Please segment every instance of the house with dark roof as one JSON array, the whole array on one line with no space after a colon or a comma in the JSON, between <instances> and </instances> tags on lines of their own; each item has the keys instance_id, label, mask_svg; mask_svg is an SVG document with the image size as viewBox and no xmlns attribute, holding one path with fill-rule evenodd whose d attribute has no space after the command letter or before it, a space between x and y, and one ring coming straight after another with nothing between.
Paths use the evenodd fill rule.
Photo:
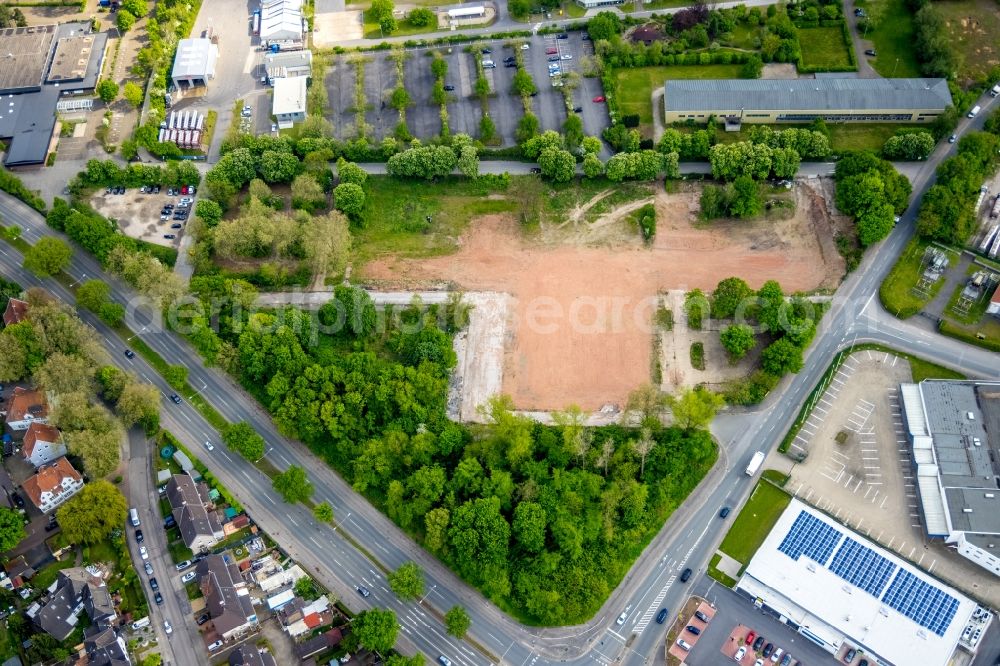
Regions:
<instances>
[{"instance_id":1,"label":"house with dark roof","mask_svg":"<svg viewBox=\"0 0 1000 666\"><path fill-rule=\"evenodd\" d=\"M60 571L57 579L50 588L47 597L31 606L26 613L39 629L49 634L58 640L65 640L74 630L78 624L80 613L86 611L94 627L99 628L112 627L117 617L113 601L102 577L89 568L74 567Z\"/></svg>"},{"instance_id":2,"label":"house with dark roof","mask_svg":"<svg viewBox=\"0 0 1000 666\"><path fill-rule=\"evenodd\" d=\"M887 79L829 78L783 80L759 79L695 80L667 80L664 89L664 110L666 123L687 122L705 123L710 116L726 119L727 124L754 123L807 123L817 118L830 122L872 122L931 123L953 103L946 79L937 78Z\"/></svg>"},{"instance_id":3,"label":"house with dark roof","mask_svg":"<svg viewBox=\"0 0 1000 666\"><path fill-rule=\"evenodd\" d=\"M37 468L52 462L61 457L66 455L67 450L59 430L53 426L39 422L32 422L27 429L23 441L22 453L25 459Z\"/></svg>"},{"instance_id":4,"label":"house with dark roof","mask_svg":"<svg viewBox=\"0 0 1000 666\"><path fill-rule=\"evenodd\" d=\"M196 482L190 474L174 474L166 484L166 495L183 540L186 546L194 552L204 552L224 538L225 533L221 522L212 504L206 484Z\"/></svg>"},{"instance_id":5,"label":"house with dark roof","mask_svg":"<svg viewBox=\"0 0 1000 666\"><path fill-rule=\"evenodd\" d=\"M223 641L243 635L257 627L258 621L249 593L247 583L242 577L237 566L230 563L221 555L209 555L198 563L196 570L199 576L199 584L206 601L206 605L215 631Z\"/></svg>"},{"instance_id":6,"label":"house with dark roof","mask_svg":"<svg viewBox=\"0 0 1000 666\"><path fill-rule=\"evenodd\" d=\"M38 509L45 513L53 511L83 488L84 484L82 476L64 456L51 463L45 464L39 467L37 473L24 481L22 487L25 492Z\"/></svg>"},{"instance_id":7,"label":"house with dark roof","mask_svg":"<svg viewBox=\"0 0 1000 666\"><path fill-rule=\"evenodd\" d=\"M340 629L333 628L295 646L295 654L299 659L304 660L314 656L326 650L337 646L344 637Z\"/></svg>"},{"instance_id":8,"label":"house with dark roof","mask_svg":"<svg viewBox=\"0 0 1000 666\"><path fill-rule=\"evenodd\" d=\"M230 666L277 666L275 659L270 653L255 646L249 645L244 643L231 652L229 658L228 662Z\"/></svg>"},{"instance_id":9,"label":"house with dark roof","mask_svg":"<svg viewBox=\"0 0 1000 666\"><path fill-rule=\"evenodd\" d=\"M22 387L15 387L7 410L6 421L7 426L13 431L25 431L34 422L47 423L48 417L48 406L45 396L41 391L29 389Z\"/></svg>"},{"instance_id":10,"label":"house with dark roof","mask_svg":"<svg viewBox=\"0 0 1000 666\"><path fill-rule=\"evenodd\" d=\"M86 666L132 666L124 638L112 627L102 627L92 626L85 629L84 650L86 654Z\"/></svg>"},{"instance_id":11,"label":"house with dark roof","mask_svg":"<svg viewBox=\"0 0 1000 666\"><path fill-rule=\"evenodd\" d=\"M15 298L9 298L3 314L3 321L5 326L9 326L23 321L27 314L28 306L28 302Z\"/></svg>"}]
</instances>

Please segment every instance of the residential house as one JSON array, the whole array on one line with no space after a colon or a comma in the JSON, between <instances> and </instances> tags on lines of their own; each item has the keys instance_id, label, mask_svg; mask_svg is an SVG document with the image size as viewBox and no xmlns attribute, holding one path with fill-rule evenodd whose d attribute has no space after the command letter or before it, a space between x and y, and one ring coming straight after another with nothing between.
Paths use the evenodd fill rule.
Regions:
<instances>
[{"instance_id":1,"label":"residential house","mask_svg":"<svg viewBox=\"0 0 1000 666\"><path fill-rule=\"evenodd\" d=\"M78 625L80 612L86 611L94 627L99 629L113 627L117 617L112 599L103 579L97 570L89 568L74 567L60 571L57 579L49 589L47 599L43 598L43 603L35 603L27 610L27 614L39 629L61 641L66 639Z\"/></svg>"},{"instance_id":2,"label":"residential house","mask_svg":"<svg viewBox=\"0 0 1000 666\"><path fill-rule=\"evenodd\" d=\"M20 555L7 561L3 566L9 578L14 589L22 587L26 581L32 578L36 573L34 569L26 563L25 555Z\"/></svg>"},{"instance_id":3,"label":"residential house","mask_svg":"<svg viewBox=\"0 0 1000 666\"><path fill-rule=\"evenodd\" d=\"M41 391L18 387L14 387L6 415L6 424L13 431L26 431L32 422L47 423L48 415L48 405L44 395Z\"/></svg>"},{"instance_id":4,"label":"residential house","mask_svg":"<svg viewBox=\"0 0 1000 666\"><path fill-rule=\"evenodd\" d=\"M998 285L994 292L988 305L986 311L988 314L992 314L1000 317L1000 285Z\"/></svg>"},{"instance_id":5,"label":"residential house","mask_svg":"<svg viewBox=\"0 0 1000 666\"><path fill-rule=\"evenodd\" d=\"M322 596L310 603L301 598L296 597L284 605L276 612L283 629L293 638L296 638L322 626L330 624L333 620L333 615L330 609L328 600L326 596Z\"/></svg>"},{"instance_id":6,"label":"residential house","mask_svg":"<svg viewBox=\"0 0 1000 666\"><path fill-rule=\"evenodd\" d=\"M287 569L281 569L279 564L275 569L255 571L252 573L258 585L263 592L268 593L281 588L293 585L299 579L307 575L298 564L294 564Z\"/></svg>"},{"instance_id":7,"label":"residential house","mask_svg":"<svg viewBox=\"0 0 1000 666\"><path fill-rule=\"evenodd\" d=\"M100 627L90 626L85 631L84 646L87 666L130 666L131 664L125 640L113 627Z\"/></svg>"},{"instance_id":8,"label":"residential house","mask_svg":"<svg viewBox=\"0 0 1000 666\"><path fill-rule=\"evenodd\" d=\"M22 485L23 489L31 500L43 513L47 513L55 509L82 489L84 485L82 476L64 456L54 462L40 466L36 474L26 479Z\"/></svg>"},{"instance_id":9,"label":"residential house","mask_svg":"<svg viewBox=\"0 0 1000 666\"><path fill-rule=\"evenodd\" d=\"M166 484L166 495L183 540L186 546L195 552L206 551L224 538L224 531L216 511L212 507L207 486L203 483L198 483L188 474L174 474Z\"/></svg>"},{"instance_id":10,"label":"residential house","mask_svg":"<svg viewBox=\"0 0 1000 666\"><path fill-rule=\"evenodd\" d=\"M22 452L25 459L37 468L52 462L61 457L66 455L67 451L60 432L53 426L39 422L32 422L25 433Z\"/></svg>"},{"instance_id":11,"label":"residential house","mask_svg":"<svg viewBox=\"0 0 1000 666\"><path fill-rule=\"evenodd\" d=\"M300 660L304 660L316 655L339 644L343 638L342 632L338 628L333 628L306 641L295 646L295 654Z\"/></svg>"},{"instance_id":12,"label":"residential house","mask_svg":"<svg viewBox=\"0 0 1000 666\"><path fill-rule=\"evenodd\" d=\"M210 555L198 563L196 571L199 575L199 582L215 631L222 640L229 640L247 633L256 627L258 620L247 587L236 565L228 563L222 555Z\"/></svg>"},{"instance_id":13,"label":"residential house","mask_svg":"<svg viewBox=\"0 0 1000 666\"><path fill-rule=\"evenodd\" d=\"M15 298L9 298L9 299L3 314L3 321L5 326L9 326L13 324L19 323L24 320L27 314L28 306L28 302Z\"/></svg>"},{"instance_id":14,"label":"residential house","mask_svg":"<svg viewBox=\"0 0 1000 666\"><path fill-rule=\"evenodd\" d=\"M277 666L275 659L270 653L252 645L243 644L230 653L228 664L231 666Z\"/></svg>"},{"instance_id":15,"label":"residential house","mask_svg":"<svg viewBox=\"0 0 1000 666\"><path fill-rule=\"evenodd\" d=\"M306 114L307 86L307 77L301 77L275 79L273 86L272 113L276 118L278 126L283 129L291 128L295 122L304 121Z\"/></svg>"}]
</instances>

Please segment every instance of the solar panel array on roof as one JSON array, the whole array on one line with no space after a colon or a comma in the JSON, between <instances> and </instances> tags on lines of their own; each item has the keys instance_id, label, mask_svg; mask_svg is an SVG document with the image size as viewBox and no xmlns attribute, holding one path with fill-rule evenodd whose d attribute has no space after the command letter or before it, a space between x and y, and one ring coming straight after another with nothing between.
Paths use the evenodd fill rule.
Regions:
<instances>
[{"instance_id":1,"label":"solar panel array on roof","mask_svg":"<svg viewBox=\"0 0 1000 666\"><path fill-rule=\"evenodd\" d=\"M834 556L829 568L834 573L853 585L876 597L880 597L891 576L896 569L896 565L871 549L848 536Z\"/></svg>"},{"instance_id":2,"label":"solar panel array on roof","mask_svg":"<svg viewBox=\"0 0 1000 666\"><path fill-rule=\"evenodd\" d=\"M958 600L935 586L926 582L901 568L882 599L885 604L938 635L943 636L954 616L959 604Z\"/></svg>"},{"instance_id":3,"label":"solar panel array on roof","mask_svg":"<svg viewBox=\"0 0 1000 666\"><path fill-rule=\"evenodd\" d=\"M841 532L823 522L805 511L801 511L777 549L796 561L804 554L821 564L825 565L841 536Z\"/></svg>"}]
</instances>

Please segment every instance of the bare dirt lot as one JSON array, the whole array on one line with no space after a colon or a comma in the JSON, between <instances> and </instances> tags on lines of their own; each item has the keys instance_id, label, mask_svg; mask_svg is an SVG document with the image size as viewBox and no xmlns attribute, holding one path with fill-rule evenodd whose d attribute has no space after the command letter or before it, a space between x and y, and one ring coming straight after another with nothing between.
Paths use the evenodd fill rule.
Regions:
<instances>
[{"instance_id":1,"label":"bare dirt lot","mask_svg":"<svg viewBox=\"0 0 1000 666\"><path fill-rule=\"evenodd\" d=\"M630 390L650 380L653 323L657 294L670 289L711 289L724 277L737 274L755 288L771 278L779 281L787 292L837 286L843 271L843 261L828 240L832 235L822 202L807 183L795 186L796 213L787 220L703 224L697 217L700 188L690 183L671 195L658 188L654 197L659 228L651 246L644 246L625 215L608 212L584 223L545 226L536 238L526 238L511 215L489 215L474 220L455 254L421 259L390 257L378 259L355 271L364 279L414 286L423 283L450 282L465 290L504 292L512 295L504 353L503 389L520 409L551 410L576 404L589 411L610 404L623 404Z\"/></svg>"},{"instance_id":2,"label":"bare dirt lot","mask_svg":"<svg viewBox=\"0 0 1000 666\"><path fill-rule=\"evenodd\" d=\"M167 196L165 187L160 194L143 194L134 188L127 190L123 195L107 194L101 189L92 197L90 204L96 211L109 218L115 220L123 233L133 238L168 247L178 247L186 222L179 222L172 219L165 221L160 221L160 210L164 204L172 203L176 206L180 198ZM170 229L171 225L179 223L183 225L181 229ZM176 239L164 239L167 234L175 235Z\"/></svg>"}]
</instances>

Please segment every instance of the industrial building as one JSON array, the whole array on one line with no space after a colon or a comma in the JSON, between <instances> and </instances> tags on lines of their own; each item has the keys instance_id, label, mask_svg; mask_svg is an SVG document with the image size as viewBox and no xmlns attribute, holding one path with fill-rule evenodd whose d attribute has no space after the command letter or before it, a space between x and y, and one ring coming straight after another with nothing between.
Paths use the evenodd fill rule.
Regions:
<instances>
[{"instance_id":1,"label":"industrial building","mask_svg":"<svg viewBox=\"0 0 1000 666\"><path fill-rule=\"evenodd\" d=\"M3 163L9 167L44 163L53 139L57 111L89 110L93 104L92 92L100 76L107 39L105 33L91 33L89 23L77 22L58 25L34 26L0 29L0 42L3 46L3 56L0 61L0 139L6 139L9 145Z\"/></svg>"},{"instance_id":2,"label":"industrial building","mask_svg":"<svg viewBox=\"0 0 1000 666\"><path fill-rule=\"evenodd\" d=\"M171 74L171 79L176 88L181 89L205 86L215 75L215 69L219 54L218 46L207 38L192 38L179 40L173 68Z\"/></svg>"},{"instance_id":3,"label":"industrial building","mask_svg":"<svg viewBox=\"0 0 1000 666\"><path fill-rule=\"evenodd\" d=\"M312 71L312 52L304 49L296 51L280 51L276 53L270 52L264 55L264 66L268 81L272 83L278 78L311 77Z\"/></svg>"},{"instance_id":4,"label":"industrial building","mask_svg":"<svg viewBox=\"0 0 1000 666\"><path fill-rule=\"evenodd\" d=\"M603 7L608 6L621 5L625 3L625 0L576 0L577 4L587 9Z\"/></svg>"},{"instance_id":5,"label":"industrial building","mask_svg":"<svg viewBox=\"0 0 1000 666\"><path fill-rule=\"evenodd\" d=\"M1000 382L926 380L916 384L900 384L900 393L908 440L911 447L924 527L929 537L942 539L964 557L995 575L1000 577L1000 470L997 462L1000 458Z\"/></svg>"},{"instance_id":6,"label":"industrial building","mask_svg":"<svg viewBox=\"0 0 1000 666\"><path fill-rule=\"evenodd\" d=\"M293 78L281 78L274 81L274 86L272 104L272 113L276 118L279 128L286 129L291 127L296 122L304 120L306 115L307 87L307 77L295 77Z\"/></svg>"},{"instance_id":7,"label":"industrial building","mask_svg":"<svg viewBox=\"0 0 1000 666\"><path fill-rule=\"evenodd\" d=\"M759 607L778 616L806 638L833 654L839 661L852 648L874 664L886 666L946 666L959 646L972 653L993 619L991 614L966 596L932 578L919 569L797 499L792 499L746 568L736 587Z\"/></svg>"},{"instance_id":8,"label":"industrial building","mask_svg":"<svg viewBox=\"0 0 1000 666\"><path fill-rule=\"evenodd\" d=\"M898 122L926 123L934 121L952 102L946 80L926 78L902 79L819 78L786 80L740 79L716 80L667 80L664 89L664 110L666 123L693 121L703 124L711 116L726 120L727 126L738 128L741 123L807 123L817 118L832 122Z\"/></svg>"},{"instance_id":9,"label":"industrial building","mask_svg":"<svg viewBox=\"0 0 1000 666\"><path fill-rule=\"evenodd\" d=\"M302 43L304 31L301 0L263 0L261 4L260 17L260 39L268 44L275 43Z\"/></svg>"}]
</instances>

